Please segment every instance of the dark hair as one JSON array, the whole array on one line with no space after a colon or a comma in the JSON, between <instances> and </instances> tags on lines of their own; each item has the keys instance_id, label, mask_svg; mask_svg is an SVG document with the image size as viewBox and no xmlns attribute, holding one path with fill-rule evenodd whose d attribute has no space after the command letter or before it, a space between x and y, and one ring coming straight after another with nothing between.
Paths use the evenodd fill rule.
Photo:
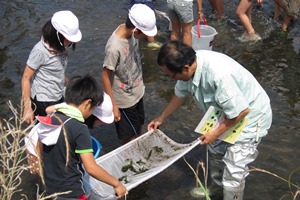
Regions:
<instances>
[{"instance_id":1,"label":"dark hair","mask_svg":"<svg viewBox=\"0 0 300 200\"><path fill-rule=\"evenodd\" d=\"M193 48L179 41L170 41L164 44L163 44L159 51L158 55L157 62L159 66L166 66L171 72L180 73L181 73L185 65L187 65L191 66L195 60L196 58L196 53Z\"/></svg>"},{"instance_id":2,"label":"dark hair","mask_svg":"<svg viewBox=\"0 0 300 200\"><path fill-rule=\"evenodd\" d=\"M45 24L42 29L42 35L44 40L50 47L54 49L60 53L64 52L65 51L64 42L65 37L60 33L58 33L58 38L57 35L57 31L53 26L50 19ZM72 45L72 48L74 51L76 46L74 42ZM59 36L61 43L64 45L61 45L58 39Z\"/></svg>"},{"instance_id":3,"label":"dark hair","mask_svg":"<svg viewBox=\"0 0 300 200\"><path fill-rule=\"evenodd\" d=\"M135 27L131 21L129 17L130 16L127 16L126 23L125 24L126 28L131 29L135 28Z\"/></svg>"},{"instance_id":4,"label":"dark hair","mask_svg":"<svg viewBox=\"0 0 300 200\"><path fill-rule=\"evenodd\" d=\"M137 28L135 26L131 21L128 15L127 17L125 25L127 27L125 28L132 29ZM140 30L140 29L136 29L138 34L144 33Z\"/></svg>"},{"instance_id":5,"label":"dark hair","mask_svg":"<svg viewBox=\"0 0 300 200\"><path fill-rule=\"evenodd\" d=\"M84 75L86 76L76 76L72 78L69 82L66 87L65 102L68 104L73 104L76 106L78 106L83 102L88 99L92 99L91 106L93 107L99 105L103 102L103 90L99 83L96 80L96 79L89 75Z\"/></svg>"}]
</instances>

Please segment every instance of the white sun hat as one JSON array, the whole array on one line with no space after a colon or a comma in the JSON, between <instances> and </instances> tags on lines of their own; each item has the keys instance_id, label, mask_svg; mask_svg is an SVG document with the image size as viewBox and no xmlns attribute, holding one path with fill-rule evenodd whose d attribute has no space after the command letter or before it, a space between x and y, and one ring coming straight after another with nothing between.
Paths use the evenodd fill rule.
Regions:
<instances>
[{"instance_id":1,"label":"white sun hat","mask_svg":"<svg viewBox=\"0 0 300 200\"><path fill-rule=\"evenodd\" d=\"M54 28L60 33L68 40L71 42L78 42L81 40L82 36L82 34L80 30L79 29L79 23L78 19L71 11L65 10L63 11L59 11L55 13L54 14L51 19L51 22Z\"/></svg>"},{"instance_id":2,"label":"white sun hat","mask_svg":"<svg viewBox=\"0 0 300 200\"><path fill-rule=\"evenodd\" d=\"M98 118L101 121L107 124L109 124L113 122L114 120L113 108L111 99L109 95L107 95L104 91L103 97L103 101L101 105L97 106L94 110L92 114Z\"/></svg>"},{"instance_id":3,"label":"white sun hat","mask_svg":"<svg viewBox=\"0 0 300 200\"><path fill-rule=\"evenodd\" d=\"M150 36L154 36L157 34L156 19L154 11L146 5L144 4L134 4L129 11L129 18L133 25L138 29L142 31L145 35Z\"/></svg>"}]
</instances>

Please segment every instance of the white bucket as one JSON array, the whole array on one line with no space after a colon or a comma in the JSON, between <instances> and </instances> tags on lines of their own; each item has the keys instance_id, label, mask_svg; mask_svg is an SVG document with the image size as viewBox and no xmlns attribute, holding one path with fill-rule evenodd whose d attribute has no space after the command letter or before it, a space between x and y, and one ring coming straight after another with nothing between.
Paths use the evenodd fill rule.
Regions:
<instances>
[{"instance_id":1,"label":"white bucket","mask_svg":"<svg viewBox=\"0 0 300 200\"><path fill-rule=\"evenodd\" d=\"M212 27L207 25L200 25L200 22L199 19L197 25L193 26L191 31L192 33L192 46L194 49L195 50L212 50L214 36L218 34L216 30Z\"/></svg>"}]
</instances>

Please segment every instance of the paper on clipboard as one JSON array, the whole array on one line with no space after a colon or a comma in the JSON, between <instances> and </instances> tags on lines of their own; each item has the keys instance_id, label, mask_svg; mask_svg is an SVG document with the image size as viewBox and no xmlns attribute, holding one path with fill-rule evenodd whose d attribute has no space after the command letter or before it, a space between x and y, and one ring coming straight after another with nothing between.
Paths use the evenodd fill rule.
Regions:
<instances>
[{"instance_id":1,"label":"paper on clipboard","mask_svg":"<svg viewBox=\"0 0 300 200\"><path fill-rule=\"evenodd\" d=\"M210 106L208 110L203 117L198 125L194 131L201 134L205 134L217 128L221 122L222 123L225 119L225 115L222 110L213 106ZM242 131L246 124L248 120L247 118L244 118L241 120L235 125L221 135L218 139L229 143L234 144L238 136Z\"/></svg>"}]
</instances>

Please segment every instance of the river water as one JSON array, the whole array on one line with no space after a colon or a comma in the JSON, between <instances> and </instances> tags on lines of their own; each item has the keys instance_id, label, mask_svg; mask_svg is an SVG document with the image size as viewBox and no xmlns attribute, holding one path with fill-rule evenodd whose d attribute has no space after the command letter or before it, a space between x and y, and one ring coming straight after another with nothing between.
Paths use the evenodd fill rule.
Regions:
<instances>
[{"instance_id":1,"label":"river water","mask_svg":"<svg viewBox=\"0 0 300 200\"><path fill-rule=\"evenodd\" d=\"M299 91L300 77L299 59L300 37L300 26L299 22L294 23L286 35L279 34L280 30L280 23L272 21L273 1L265 0L263 7L255 7L253 14L253 23L256 30L263 37L263 42L253 45L241 44L237 39L243 32L243 28L235 15L235 11L238 1L225 0L225 11L227 18L222 22L217 22L207 17L208 23L220 33L215 38L215 45L213 50L227 54L238 61L254 74L270 96L273 112L273 123L268 136L264 138L259 148L260 154L258 158L251 166L267 170L287 180L292 171L300 166L298 147L300 139L299 129L300 113ZM35 0L17 1L0 0L0 23L1 27L0 38L0 82L1 86L0 95L0 118L8 118L10 114L5 102L10 99L15 105L20 104L21 90L21 78L30 50L39 41L41 28L54 12L65 9L71 10L78 16L83 37L77 45L76 52L69 52L69 63L66 73L68 77L80 74L91 73L100 80L101 68L103 61L105 43L110 35L118 25L125 22L129 0L58 0L52 1L48 0L40 1ZM191 170L187 167L182 158L171 166L159 174L131 190L127 199L134 200L169 200L196 199L189 193L195 187L195 180ZM156 63L157 50L148 49L142 39L140 46L143 57L143 69L146 88L145 101L146 124L158 115L171 97L175 83L158 70ZM172 116L168 120L160 129L177 142L185 143L193 141L198 135L193 131L203 115L191 99ZM251 172L247 180L244 200L270 200L279 199L290 191L287 183L266 173L258 172ZM102 155L120 146L112 124L94 129L92 133L103 145ZM29 199L35 199L35 195L37 178L29 174L24 174L22 188ZM157 25L159 29L157 38L161 43L169 39L168 22L163 16L157 16ZM193 150L185 156L189 163L196 167L197 162L204 159L205 149L201 147ZM156 8L161 11L165 11L166 1L157 1ZM204 1L204 13L209 17L210 9L208 1ZM299 185L299 172L292 176L291 181ZM282 199L292 199L292 196L286 196Z\"/></svg>"}]
</instances>

